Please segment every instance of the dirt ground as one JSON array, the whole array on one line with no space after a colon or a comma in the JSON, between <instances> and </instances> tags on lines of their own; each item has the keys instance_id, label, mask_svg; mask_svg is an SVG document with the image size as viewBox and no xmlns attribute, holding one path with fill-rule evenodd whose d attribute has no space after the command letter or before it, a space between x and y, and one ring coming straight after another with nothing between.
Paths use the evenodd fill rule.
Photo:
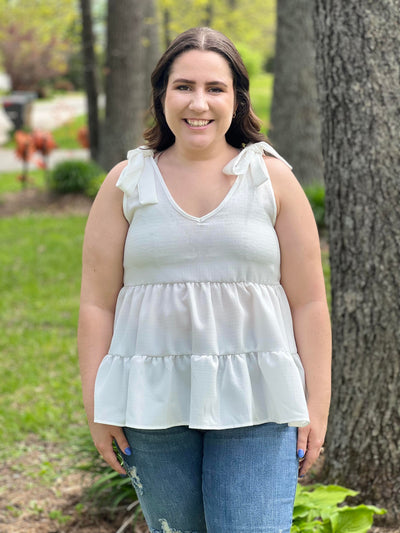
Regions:
<instances>
[{"instance_id":1,"label":"dirt ground","mask_svg":"<svg viewBox=\"0 0 400 533\"><path fill-rule=\"evenodd\" d=\"M126 507L121 507L116 515L105 509L93 510L85 501L83 495L85 488L93 481L90 474L77 471L72 466L73 456L60 460L59 451L54 444L39 442L33 438L26 450L18 459L6 461L0 466L0 533L112 533L121 532L148 533L144 520L138 520L135 526L128 524L124 527L124 523L132 514L127 511Z\"/></svg>"},{"instance_id":2,"label":"dirt ground","mask_svg":"<svg viewBox=\"0 0 400 533\"><path fill-rule=\"evenodd\" d=\"M92 200L85 196L80 194L74 194L58 195L32 188L27 188L17 193L6 193L1 195L0 200L0 217L6 217L16 215L20 215L38 212L56 215L69 214L84 215L88 213L92 204Z\"/></svg>"},{"instance_id":3,"label":"dirt ground","mask_svg":"<svg viewBox=\"0 0 400 533\"><path fill-rule=\"evenodd\" d=\"M84 489L92 482L90 474L78 472L72 468L71 457L60 462L58 453L53 444L38 442L33 446L29 446L29 453L23 454L17 461L9 460L0 465L0 533L149 533L143 520L138 520L135 525L127 523L132 513L124 507L120 508L116 516L106 509L92 510L89 505L83 503ZM71 194L62 196L52 195L47 192L28 188L18 193L2 194L0 201L0 217L37 212L57 215L68 214L85 215L89 212L92 201L85 196ZM370 533L400 533L400 529L392 529L373 527ZM43 470L44 463L55 474L50 481Z\"/></svg>"},{"instance_id":4,"label":"dirt ground","mask_svg":"<svg viewBox=\"0 0 400 533\"><path fill-rule=\"evenodd\" d=\"M60 452L54 444L45 443L33 438L26 450L30 450L17 459L5 461L0 467L0 533L149 533L145 522L139 518L135 524L130 524L129 519L132 515L125 506L120 507L116 515L105 509L92 510L84 499L84 490L93 481L89 473L75 471L72 464L74 459L70 456L60 460ZM371 528L371 533L399 533L400 529ZM46 474L46 468L50 468L51 476Z\"/></svg>"}]
</instances>

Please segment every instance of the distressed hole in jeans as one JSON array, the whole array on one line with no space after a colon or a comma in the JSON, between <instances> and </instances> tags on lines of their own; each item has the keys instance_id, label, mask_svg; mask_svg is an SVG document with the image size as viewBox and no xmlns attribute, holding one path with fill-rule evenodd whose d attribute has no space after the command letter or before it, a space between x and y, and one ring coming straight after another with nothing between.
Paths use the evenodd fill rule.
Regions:
<instances>
[{"instance_id":1,"label":"distressed hole in jeans","mask_svg":"<svg viewBox=\"0 0 400 533\"><path fill-rule=\"evenodd\" d=\"M198 533L195 531L183 531L175 529L170 527L166 519L165 520L164 518L159 520L162 529L161 531L153 529L151 529L151 533Z\"/></svg>"},{"instance_id":2,"label":"distressed hole in jeans","mask_svg":"<svg viewBox=\"0 0 400 533\"><path fill-rule=\"evenodd\" d=\"M139 495L143 495L143 486L139 477L137 473L137 470L135 466L130 466L128 464L126 470L128 475L131 480L133 486L138 494Z\"/></svg>"}]
</instances>

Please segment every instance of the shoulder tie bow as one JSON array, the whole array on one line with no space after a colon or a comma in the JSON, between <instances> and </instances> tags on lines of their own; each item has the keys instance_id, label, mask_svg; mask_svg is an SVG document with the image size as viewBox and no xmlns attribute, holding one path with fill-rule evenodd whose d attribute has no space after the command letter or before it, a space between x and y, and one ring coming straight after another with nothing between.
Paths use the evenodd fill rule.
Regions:
<instances>
[{"instance_id":1,"label":"shoulder tie bow","mask_svg":"<svg viewBox=\"0 0 400 533\"><path fill-rule=\"evenodd\" d=\"M127 155L128 163L121 173L116 185L118 187L129 196L133 195L136 188L138 189L139 203L142 205L158 203L158 200L154 180L154 173L150 160L153 156L153 150L143 146L129 151Z\"/></svg>"},{"instance_id":2,"label":"shoulder tie bow","mask_svg":"<svg viewBox=\"0 0 400 533\"><path fill-rule=\"evenodd\" d=\"M262 140L261 142L247 145L239 154L224 167L223 172L229 175L241 175L246 174L249 169L253 183L257 187L270 178L263 158L264 153L270 154L284 162L290 169L292 168L287 161L280 156L272 146Z\"/></svg>"}]
</instances>

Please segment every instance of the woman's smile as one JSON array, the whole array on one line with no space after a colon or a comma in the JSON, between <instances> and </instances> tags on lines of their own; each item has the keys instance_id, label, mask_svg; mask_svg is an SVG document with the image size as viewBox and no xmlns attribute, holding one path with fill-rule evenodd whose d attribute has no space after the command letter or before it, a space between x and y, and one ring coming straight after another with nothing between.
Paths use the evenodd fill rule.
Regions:
<instances>
[{"instance_id":1,"label":"woman's smile","mask_svg":"<svg viewBox=\"0 0 400 533\"><path fill-rule=\"evenodd\" d=\"M199 128L205 127L209 125L212 121L213 120L209 120L191 119L184 119L185 121L190 127Z\"/></svg>"}]
</instances>

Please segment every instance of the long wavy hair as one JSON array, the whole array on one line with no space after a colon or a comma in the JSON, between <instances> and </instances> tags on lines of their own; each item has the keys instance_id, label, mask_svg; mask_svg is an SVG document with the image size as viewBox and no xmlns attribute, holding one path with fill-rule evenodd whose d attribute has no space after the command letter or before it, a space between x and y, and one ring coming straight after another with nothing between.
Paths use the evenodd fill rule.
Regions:
<instances>
[{"instance_id":1,"label":"long wavy hair","mask_svg":"<svg viewBox=\"0 0 400 533\"><path fill-rule=\"evenodd\" d=\"M154 124L143 133L147 146L157 151L165 150L175 142L175 138L166 121L163 108L163 104L172 64L179 55L190 50L200 50L216 52L222 56L228 63L232 73L237 108L228 131L225 136L228 143L233 146L239 148L248 143L266 140L265 136L260 132L261 122L252 109L249 92L249 77L245 66L240 55L234 45L224 34L207 27L196 27L188 30L177 36L159 60L151 76L152 96L151 113L154 119Z\"/></svg>"}]
</instances>

